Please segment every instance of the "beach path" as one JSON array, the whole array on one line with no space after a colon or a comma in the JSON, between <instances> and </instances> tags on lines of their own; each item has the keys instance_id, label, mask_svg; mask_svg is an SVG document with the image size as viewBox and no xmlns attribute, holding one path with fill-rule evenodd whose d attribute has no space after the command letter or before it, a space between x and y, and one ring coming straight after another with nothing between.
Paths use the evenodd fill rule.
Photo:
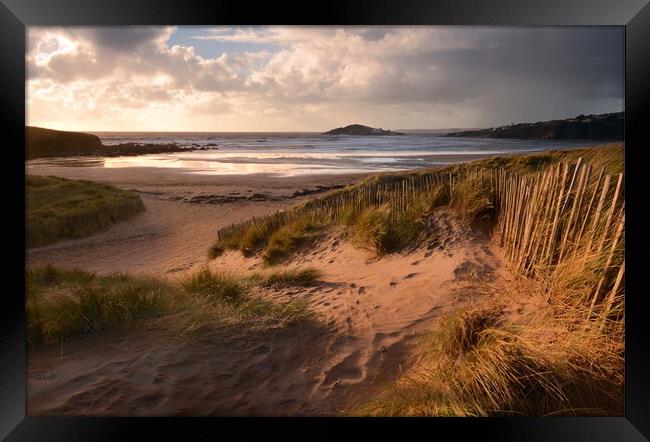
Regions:
<instances>
[{"instance_id":1,"label":"beach path","mask_svg":"<svg viewBox=\"0 0 650 442\"><path fill-rule=\"evenodd\" d=\"M323 281L313 287L284 289L267 288L253 294L280 303L303 298L315 314L314 319L278 332L259 334L234 331L219 339L188 340L174 331L173 317L165 317L145 323L132 330L85 337L65 346L47 346L30 351L28 365L28 414L123 415L334 415L354 407L394 380L410 366L409 351L421 333L434 329L442 316L490 297L490 283L513 277L503 267L503 260L487 238L459 223L449 209L439 208L430 221L439 235L414 249L378 259L344 241L336 230L315 246L298 253L291 262L279 268L314 267L324 272ZM222 271L264 271L259 258L244 258L239 252L229 252L209 262L212 269Z\"/></svg>"}]
</instances>

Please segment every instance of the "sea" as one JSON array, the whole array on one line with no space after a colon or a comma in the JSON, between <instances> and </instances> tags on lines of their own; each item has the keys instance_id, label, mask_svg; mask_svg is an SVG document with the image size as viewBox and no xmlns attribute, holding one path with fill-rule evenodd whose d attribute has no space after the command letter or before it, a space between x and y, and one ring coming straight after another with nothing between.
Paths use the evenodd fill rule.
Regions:
<instances>
[{"instance_id":1,"label":"sea","mask_svg":"<svg viewBox=\"0 0 650 442\"><path fill-rule=\"evenodd\" d=\"M104 158L102 162L91 162L91 167L121 168L138 167L173 168L187 173L210 175L247 174L270 174L281 176L397 171L455 163L498 155L523 153L553 149L565 149L597 144L599 141L581 140L526 140L446 137L437 132L418 131L394 136L334 136L315 133L237 133L167 132L94 132L106 146L124 143L161 144L175 143L188 149L173 153ZM201 146L204 150L191 150Z\"/></svg>"}]
</instances>

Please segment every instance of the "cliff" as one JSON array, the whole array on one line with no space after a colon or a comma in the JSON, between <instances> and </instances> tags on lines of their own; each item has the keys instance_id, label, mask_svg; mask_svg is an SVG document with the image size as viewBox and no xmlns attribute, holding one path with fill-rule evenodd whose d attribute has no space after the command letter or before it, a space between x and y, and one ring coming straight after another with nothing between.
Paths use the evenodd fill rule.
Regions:
<instances>
[{"instance_id":1,"label":"cliff","mask_svg":"<svg viewBox=\"0 0 650 442\"><path fill-rule=\"evenodd\" d=\"M27 159L51 156L65 156L78 155L91 150L101 149L103 146L99 137L91 134L76 132L60 131L49 129L27 126L26 131Z\"/></svg>"},{"instance_id":2,"label":"cliff","mask_svg":"<svg viewBox=\"0 0 650 442\"><path fill-rule=\"evenodd\" d=\"M194 149L186 149L174 144L145 144L127 143L111 146L104 146L99 137L87 133L63 131L26 126L26 160L51 157L88 156L131 156L147 154L175 152Z\"/></svg>"},{"instance_id":3,"label":"cliff","mask_svg":"<svg viewBox=\"0 0 650 442\"><path fill-rule=\"evenodd\" d=\"M598 115L581 115L574 118L563 120L555 120L540 122L515 124L487 129L455 132L446 133L446 136L463 137L508 138L535 139L582 139L605 140L624 140L624 112Z\"/></svg>"}]
</instances>

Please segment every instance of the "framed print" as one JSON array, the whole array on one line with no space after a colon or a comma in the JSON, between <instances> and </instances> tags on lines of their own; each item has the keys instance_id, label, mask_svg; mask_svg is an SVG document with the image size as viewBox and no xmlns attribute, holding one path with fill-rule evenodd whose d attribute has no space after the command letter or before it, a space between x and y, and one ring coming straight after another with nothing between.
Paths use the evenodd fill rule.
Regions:
<instances>
[{"instance_id":1,"label":"framed print","mask_svg":"<svg viewBox=\"0 0 650 442\"><path fill-rule=\"evenodd\" d=\"M171 431L238 434L264 432L421 434L451 437L459 434L510 440L644 440L650 433L647 339L641 282L645 226L643 141L648 133L643 114L648 96L648 52L650 9L644 1L606 2L441 2L324 4L315 9L219 2L42 2L4 0L1 8L3 117L6 125L6 194L14 197L4 218L11 246L6 272L17 288L5 292L1 432L9 440L130 439L134 430L153 438Z\"/></svg>"}]
</instances>

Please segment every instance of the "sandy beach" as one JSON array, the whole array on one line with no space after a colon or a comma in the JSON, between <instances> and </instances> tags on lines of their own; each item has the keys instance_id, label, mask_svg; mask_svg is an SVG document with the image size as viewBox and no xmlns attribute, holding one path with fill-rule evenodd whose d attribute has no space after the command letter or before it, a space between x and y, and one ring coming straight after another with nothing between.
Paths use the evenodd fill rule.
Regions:
<instances>
[{"instance_id":1,"label":"sandy beach","mask_svg":"<svg viewBox=\"0 0 650 442\"><path fill-rule=\"evenodd\" d=\"M442 210L432 219L436 229L444 232L436 243L423 244L415 250L377 260L333 234L312 250L306 251L281 268L315 267L324 272L323 282L312 289L266 289L255 295L281 303L304 298L318 319L278 335L231 337L214 352L214 342L190 342L177 336L163 320L150 321L132 330L82 338L64 346L47 346L30 351L28 376L29 414L152 415L330 415L354 405L407 368L409 346L418 333L431 328L440 316L481 296L482 285L463 281L462 269L469 265L484 269L489 278L508 277L487 238L479 236L457 222L450 212ZM281 178L257 175L204 177L145 168L134 170L81 167L29 167L29 173L105 182L140 193L147 211L86 239L72 240L28 250L28 266L47 263L105 274L125 272L175 278L206 266L219 272L265 271L260 258L246 258L234 251L209 262L207 252L218 228L295 205L318 193L360 180L364 174Z\"/></svg>"},{"instance_id":2,"label":"sandy beach","mask_svg":"<svg viewBox=\"0 0 650 442\"><path fill-rule=\"evenodd\" d=\"M64 346L52 345L35 349L29 354L28 391L29 415L262 415L335 415L356 405L409 368L409 348L419 333L431 329L443 315L491 296L484 282L513 278L502 267L502 258L491 247L488 239L475 234L455 221L445 209L436 214L437 227L445 232L438 241L422 245L415 250L378 260L344 242L335 234L318 244L317 248L301 253L284 268L316 267L324 272L323 282L310 289L266 289L254 295L281 303L297 299L305 299L317 319L281 333L264 335L234 334L219 343L209 340L190 341L175 334L171 318L149 321L132 330L82 338ZM230 252L208 263L213 270L239 272L263 268L259 258L244 258L239 252ZM110 261L101 254L90 254L77 248L86 259L80 258L79 267L91 269ZM127 239L124 246L132 253L131 263L146 256ZM477 281L467 277L467 269L478 269L485 281ZM116 269L128 263L128 258L112 262ZM157 266L178 264L170 258L158 262ZM255 203L258 210L273 210L272 206ZM154 207L180 203L157 202ZM243 207L236 216L245 215ZM172 205L161 209L172 211Z\"/></svg>"},{"instance_id":3,"label":"sandy beach","mask_svg":"<svg viewBox=\"0 0 650 442\"><path fill-rule=\"evenodd\" d=\"M186 174L173 169L141 168L117 169L89 167L61 167L29 164L26 171L31 175L50 175L108 183L140 194L146 208L145 212L125 222L115 225L108 230L88 238L63 241L53 245L29 249L27 253L27 266L33 266L48 263L59 266L74 267L103 274L118 272L143 273L161 276L195 270L207 263L207 250L216 237L216 232L219 228L257 216L262 216L298 204L311 196L355 182L365 175L331 175L282 178L264 175L205 176Z\"/></svg>"},{"instance_id":4,"label":"sandy beach","mask_svg":"<svg viewBox=\"0 0 650 442\"><path fill-rule=\"evenodd\" d=\"M254 329L242 321L220 324L220 332L192 335L186 333L187 316L180 310L100 332L80 335L71 340L29 348L27 366L27 415L126 416L335 416L350 413L394 387L399 379L420 375L421 361L415 351L422 338L458 312L479 309L489 320L490 309L497 305L501 319L536 334L540 323L548 337L544 315L550 298L530 280L528 289L518 290L522 282L492 230L468 222L449 202L427 210L422 234L402 250L382 255L355 244L344 223L331 224L307 247L298 247L288 260L269 267L262 252L246 257L238 250L227 250L211 259L208 253L220 228L276 212L363 179L366 174L281 177L266 175L208 176L184 173L176 169L75 167L30 162L27 169L30 175L51 175L102 182L139 193L147 210L96 235L27 250L27 267L49 263L61 268L74 268L103 275L118 273L149 276L176 283L204 268L216 274L248 276L317 268L320 278L311 285L257 285L246 296L282 307L302 301L310 316L288 327ZM598 149L581 154L609 158L623 153L622 146ZM567 353L556 353L555 360L562 362ZM535 357L546 358L546 350Z\"/></svg>"},{"instance_id":5,"label":"sandy beach","mask_svg":"<svg viewBox=\"0 0 650 442\"><path fill-rule=\"evenodd\" d=\"M219 416L242 417L614 417L631 416L626 314L626 173L625 27L615 26L526 27L454 26L175 26L167 26L28 26L23 60L15 65L25 66L25 251L24 330L25 372L14 384L25 382L25 415L40 417Z\"/></svg>"}]
</instances>

